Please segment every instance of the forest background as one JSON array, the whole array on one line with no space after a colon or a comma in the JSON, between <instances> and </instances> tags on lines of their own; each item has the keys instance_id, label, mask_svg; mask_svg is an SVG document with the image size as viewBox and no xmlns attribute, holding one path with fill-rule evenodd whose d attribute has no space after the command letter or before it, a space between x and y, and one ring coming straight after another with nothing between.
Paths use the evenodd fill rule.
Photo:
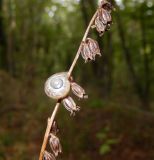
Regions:
<instances>
[{"instance_id":1,"label":"forest background","mask_svg":"<svg viewBox=\"0 0 154 160\"><path fill-rule=\"evenodd\" d=\"M57 118L60 130L59 134L63 148L63 153L60 159L75 160L136 160L154 160L154 154L154 82L154 1L152 0L117 0L112 2L114 3L116 10L113 14L113 24L110 30L101 39L94 29L92 35L99 43L102 53L102 57L95 60L97 61L85 64L81 57L73 73L75 80L84 87L90 98L86 101L80 102L81 110L74 118L70 117L68 112L61 106L60 112L58 113ZM47 122L47 118L52 112L55 102L49 99L44 93L44 82L52 74L63 71L67 71L75 55L80 43L85 30L90 20L96 9L98 1L93 0L0 0L0 127L0 160L16 160L20 159L25 160L37 160L44 134Z\"/></svg>"}]
</instances>

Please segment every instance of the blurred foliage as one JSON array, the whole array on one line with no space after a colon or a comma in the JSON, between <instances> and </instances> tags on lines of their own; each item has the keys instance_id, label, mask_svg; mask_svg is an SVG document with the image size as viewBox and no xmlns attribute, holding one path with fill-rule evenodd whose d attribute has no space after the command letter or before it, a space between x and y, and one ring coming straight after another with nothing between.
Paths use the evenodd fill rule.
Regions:
<instances>
[{"instance_id":1,"label":"blurred foliage","mask_svg":"<svg viewBox=\"0 0 154 160\"><path fill-rule=\"evenodd\" d=\"M59 135L63 146L63 156L59 159L76 160L74 159L87 160L93 159L114 160L154 160L154 155L153 151L154 143L154 128L153 124L154 118L154 59L154 4L153 0L112 0L116 10L113 14L113 24L110 31L100 38L94 29L89 35L96 39L99 43L102 54L102 58L97 58L95 62L85 64L81 57L73 73L74 79L84 87L89 95L89 99L84 102L78 102L82 108L81 111L75 118L69 117L69 113L62 107L57 117L61 131ZM0 114L1 118L0 123L0 160L15 160L19 159L26 160L33 159L38 159L39 152L46 126L46 119L51 113L55 102L46 97L43 90L44 82L50 75L54 73L68 70L77 50L87 25L96 9L97 1L92 0L0 0L0 107Z\"/></svg>"}]
</instances>

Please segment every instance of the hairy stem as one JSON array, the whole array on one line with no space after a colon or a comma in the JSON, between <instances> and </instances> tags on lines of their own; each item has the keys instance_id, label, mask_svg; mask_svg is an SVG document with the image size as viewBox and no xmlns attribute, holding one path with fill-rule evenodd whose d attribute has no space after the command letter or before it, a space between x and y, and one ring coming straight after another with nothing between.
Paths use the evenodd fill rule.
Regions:
<instances>
[{"instance_id":1,"label":"hairy stem","mask_svg":"<svg viewBox=\"0 0 154 160\"><path fill-rule=\"evenodd\" d=\"M58 102L55 107L53 112L50 118L48 119L46 131L45 133L43 142L40 154L39 160L42 160L43 158L44 151L45 151L48 140L48 139L52 125L54 120L59 108L60 104L60 102Z\"/></svg>"}]
</instances>

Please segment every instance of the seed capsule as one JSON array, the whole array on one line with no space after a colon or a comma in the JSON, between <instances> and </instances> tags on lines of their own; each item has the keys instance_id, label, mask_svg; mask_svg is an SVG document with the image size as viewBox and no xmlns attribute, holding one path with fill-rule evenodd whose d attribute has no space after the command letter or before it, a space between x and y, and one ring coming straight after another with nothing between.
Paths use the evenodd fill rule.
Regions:
<instances>
[{"instance_id":1,"label":"seed capsule","mask_svg":"<svg viewBox=\"0 0 154 160\"><path fill-rule=\"evenodd\" d=\"M56 159L53 154L49 153L50 152L45 151L43 156L43 160L56 160Z\"/></svg>"},{"instance_id":2,"label":"seed capsule","mask_svg":"<svg viewBox=\"0 0 154 160\"><path fill-rule=\"evenodd\" d=\"M50 136L49 143L52 150L56 157L57 157L59 153L62 153L62 148L58 137L51 133Z\"/></svg>"},{"instance_id":3,"label":"seed capsule","mask_svg":"<svg viewBox=\"0 0 154 160\"><path fill-rule=\"evenodd\" d=\"M86 94L84 89L76 83L74 82L72 82L71 85L72 92L78 97L81 98L88 98L88 96Z\"/></svg>"},{"instance_id":4,"label":"seed capsule","mask_svg":"<svg viewBox=\"0 0 154 160\"><path fill-rule=\"evenodd\" d=\"M83 42L81 52L81 54L83 58L84 60L85 58L85 62L92 60L95 60L95 56L98 54L99 55L101 55L99 47L97 41L96 41L91 38L87 38L85 42Z\"/></svg>"},{"instance_id":5,"label":"seed capsule","mask_svg":"<svg viewBox=\"0 0 154 160\"><path fill-rule=\"evenodd\" d=\"M64 99L63 100L62 102L64 106L71 114L69 114L74 116L76 111L79 111L80 109L80 107L76 105L74 101L71 97L68 97Z\"/></svg>"},{"instance_id":6,"label":"seed capsule","mask_svg":"<svg viewBox=\"0 0 154 160\"><path fill-rule=\"evenodd\" d=\"M93 60L93 56L91 51L87 43L85 42L83 42L81 50L81 54L83 58L85 60L85 64L87 61Z\"/></svg>"},{"instance_id":7,"label":"seed capsule","mask_svg":"<svg viewBox=\"0 0 154 160\"><path fill-rule=\"evenodd\" d=\"M101 55L100 51L99 46L96 40L94 40L91 38L87 38L87 40L86 40L88 44L90 51L92 52L93 58L95 61L95 56L98 55L100 55L101 57Z\"/></svg>"},{"instance_id":8,"label":"seed capsule","mask_svg":"<svg viewBox=\"0 0 154 160\"><path fill-rule=\"evenodd\" d=\"M106 25L101 21L99 16L97 16L95 20L95 25L96 29L100 34L101 37L104 33L106 29Z\"/></svg>"},{"instance_id":9,"label":"seed capsule","mask_svg":"<svg viewBox=\"0 0 154 160\"><path fill-rule=\"evenodd\" d=\"M101 21L102 21L104 25L111 24L112 20L111 13L110 15L109 11L106 10L102 8L100 10L99 8L98 16L100 20Z\"/></svg>"},{"instance_id":10,"label":"seed capsule","mask_svg":"<svg viewBox=\"0 0 154 160\"><path fill-rule=\"evenodd\" d=\"M102 0L100 4L100 8L103 8L111 12L113 10L113 6L110 2L106 0Z\"/></svg>"}]
</instances>

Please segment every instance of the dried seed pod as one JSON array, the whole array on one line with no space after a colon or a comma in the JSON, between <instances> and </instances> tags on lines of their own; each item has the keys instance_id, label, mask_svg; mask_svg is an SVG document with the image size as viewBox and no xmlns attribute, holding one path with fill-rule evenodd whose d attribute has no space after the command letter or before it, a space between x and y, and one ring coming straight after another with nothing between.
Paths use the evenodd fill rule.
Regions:
<instances>
[{"instance_id":1,"label":"dried seed pod","mask_svg":"<svg viewBox=\"0 0 154 160\"><path fill-rule=\"evenodd\" d=\"M106 29L106 25L101 21L99 16L97 16L95 20L95 25L96 29L100 34L101 37L104 33Z\"/></svg>"},{"instance_id":2,"label":"dried seed pod","mask_svg":"<svg viewBox=\"0 0 154 160\"><path fill-rule=\"evenodd\" d=\"M43 156L43 160L56 160L55 156L52 154L46 151L45 151Z\"/></svg>"},{"instance_id":3,"label":"dried seed pod","mask_svg":"<svg viewBox=\"0 0 154 160\"><path fill-rule=\"evenodd\" d=\"M100 8L103 8L109 11L113 10L113 6L110 2L106 0L102 0L100 4Z\"/></svg>"},{"instance_id":4,"label":"dried seed pod","mask_svg":"<svg viewBox=\"0 0 154 160\"><path fill-rule=\"evenodd\" d=\"M88 98L88 96L86 94L84 89L76 83L74 82L72 82L71 85L72 92L78 97L81 98Z\"/></svg>"},{"instance_id":5,"label":"dried seed pod","mask_svg":"<svg viewBox=\"0 0 154 160\"><path fill-rule=\"evenodd\" d=\"M56 135L59 131L59 129L56 121L54 121L51 129L51 132Z\"/></svg>"},{"instance_id":6,"label":"dried seed pod","mask_svg":"<svg viewBox=\"0 0 154 160\"><path fill-rule=\"evenodd\" d=\"M64 99L63 100L62 102L64 106L71 114L69 115L75 115L75 112L80 110L80 107L76 105L74 101L71 97L68 97Z\"/></svg>"},{"instance_id":7,"label":"dried seed pod","mask_svg":"<svg viewBox=\"0 0 154 160\"><path fill-rule=\"evenodd\" d=\"M62 149L59 138L56 136L54 134L50 133L50 137L49 142L51 148L56 157L57 157L59 153L62 153Z\"/></svg>"},{"instance_id":8,"label":"dried seed pod","mask_svg":"<svg viewBox=\"0 0 154 160\"><path fill-rule=\"evenodd\" d=\"M112 20L111 14L106 10L102 8L101 9L100 8L98 12L98 16L100 20L101 21L102 21L104 25L111 24Z\"/></svg>"},{"instance_id":9,"label":"dried seed pod","mask_svg":"<svg viewBox=\"0 0 154 160\"><path fill-rule=\"evenodd\" d=\"M85 64L87 61L93 60L93 56L91 51L87 43L86 42L82 42L81 54L83 58L85 60Z\"/></svg>"},{"instance_id":10,"label":"dried seed pod","mask_svg":"<svg viewBox=\"0 0 154 160\"><path fill-rule=\"evenodd\" d=\"M86 40L88 44L90 50L91 50L93 57L94 60L95 58L96 55L100 55L101 57L101 55L98 43L97 41L92 39L93 38L87 38L87 40Z\"/></svg>"}]
</instances>

